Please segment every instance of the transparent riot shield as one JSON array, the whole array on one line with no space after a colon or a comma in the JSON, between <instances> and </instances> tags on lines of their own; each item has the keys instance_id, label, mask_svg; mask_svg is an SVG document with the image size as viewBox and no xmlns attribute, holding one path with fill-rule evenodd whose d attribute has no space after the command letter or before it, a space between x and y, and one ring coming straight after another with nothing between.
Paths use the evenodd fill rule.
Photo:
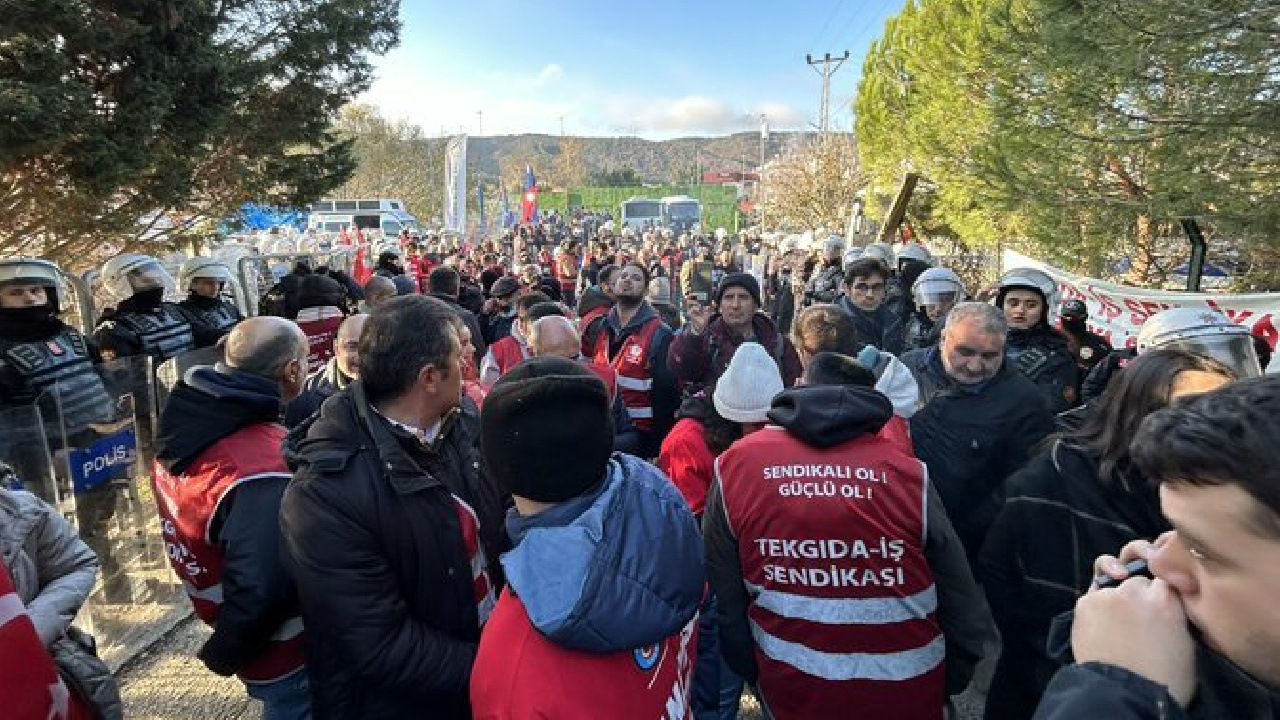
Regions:
<instances>
[{"instance_id":1,"label":"transparent riot shield","mask_svg":"<svg viewBox=\"0 0 1280 720\"><path fill-rule=\"evenodd\" d=\"M155 455L156 408L151 357L143 356L120 359L97 366L110 400L110 412L92 419L60 417L61 447L51 447L58 488L68 488L61 506L76 527L81 537L99 556L100 579L76 622L96 636L100 655L114 668L169 630L190 611L180 585L168 568L150 479Z\"/></svg>"},{"instance_id":2,"label":"transparent riot shield","mask_svg":"<svg viewBox=\"0 0 1280 720\"><path fill-rule=\"evenodd\" d=\"M173 389L191 368L202 365L213 365L223 360L223 348L219 346L211 346L190 351L169 359L157 366L156 373L156 395L158 412L162 412L169 396Z\"/></svg>"},{"instance_id":3,"label":"transparent riot shield","mask_svg":"<svg viewBox=\"0 0 1280 720\"><path fill-rule=\"evenodd\" d=\"M45 399L33 404L6 408L0 411L0 487L31 492L55 507L60 506L62 498L57 485L51 448L52 444L47 436L41 405L49 407L51 403Z\"/></svg>"},{"instance_id":4,"label":"transparent riot shield","mask_svg":"<svg viewBox=\"0 0 1280 720\"><path fill-rule=\"evenodd\" d=\"M237 275L249 310L248 315L256 316L270 313L270 303L264 301L281 280L299 264L305 264L310 271L324 266L332 270L339 270L349 275L354 265L355 248L343 246L315 252L280 252L242 256L237 261Z\"/></svg>"}]
</instances>

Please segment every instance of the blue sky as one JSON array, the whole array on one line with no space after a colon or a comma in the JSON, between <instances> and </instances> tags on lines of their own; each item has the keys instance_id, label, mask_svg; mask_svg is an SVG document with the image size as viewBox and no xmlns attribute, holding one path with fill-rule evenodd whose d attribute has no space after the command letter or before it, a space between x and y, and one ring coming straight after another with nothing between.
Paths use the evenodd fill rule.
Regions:
<instances>
[{"instance_id":1,"label":"blue sky","mask_svg":"<svg viewBox=\"0 0 1280 720\"><path fill-rule=\"evenodd\" d=\"M740 2L653 0L645 3L489 0L442 2L403 0L401 46L377 61L377 81L359 100L376 105L386 117L414 121L432 134L480 131L484 134L559 133L562 116L567 135L638 135L649 139L720 134L759 127L762 113L773 129L803 129L817 122L821 79L805 62L805 55L852 53L832 84L833 127L850 127L849 102L855 92L864 53L871 41L881 34L885 19L898 11L905 0L798 0L788 3L745 0Z\"/></svg>"}]
</instances>

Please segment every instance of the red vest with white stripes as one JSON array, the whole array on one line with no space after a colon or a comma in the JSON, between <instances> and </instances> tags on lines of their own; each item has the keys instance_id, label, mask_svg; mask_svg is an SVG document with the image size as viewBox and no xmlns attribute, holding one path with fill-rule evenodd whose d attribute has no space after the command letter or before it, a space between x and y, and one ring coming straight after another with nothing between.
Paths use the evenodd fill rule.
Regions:
<instances>
[{"instance_id":1,"label":"red vest with white stripes","mask_svg":"<svg viewBox=\"0 0 1280 720\"><path fill-rule=\"evenodd\" d=\"M869 434L827 449L809 447L774 425L736 442L716 460L728 522L735 536L750 602L748 617L754 641L762 700L778 720L856 716L900 720L941 720L945 703L944 638L936 621L937 595L924 554L927 489L924 464L903 454L892 442Z\"/></svg>"},{"instance_id":2,"label":"red vest with white stripes","mask_svg":"<svg viewBox=\"0 0 1280 720\"><path fill-rule=\"evenodd\" d=\"M489 347L489 351L493 354L494 361L501 374L505 374L513 367L529 357L528 349L514 337L510 335L502 338Z\"/></svg>"},{"instance_id":3,"label":"red vest with white stripes","mask_svg":"<svg viewBox=\"0 0 1280 720\"><path fill-rule=\"evenodd\" d=\"M210 538L210 526L220 504L229 492L241 483L269 477L290 476L279 449L287 431L280 425L263 423L247 426L206 448L183 475L173 476L157 461L154 466L153 481L161 523L161 529L170 563L181 580L199 618L210 626L215 626L223 598L221 585L223 561L222 551ZM302 645L302 618L293 616L280 625L264 653L245 667L239 674L244 681L269 682L291 674L305 664Z\"/></svg>"},{"instance_id":4,"label":"red vest with white stripes","mask_svg":"<svg viewBox=\"0 0 1280 720\"><path fill-rule=\"evenodd\" d=\"M617 382L630 418L637 428L644 432L652 430L653 410L651 396L653 372L649 359L653 338L662 321L655 315L647 321L638 329L626 337L616 356L609 358L610 337L607 328L602 330L597 339L592 358L595 362L609 366L617 370Z\"/></svg>"},{"instance_id":5,"label":"red vest with white stripes","mask_svg":"<svg viewBox=\"0 0 1280 720\"><path fill-rule=\"evenodd\" d=\"M318 372L334 355L334 343L339 329L346 316L338 315L333 317L329 317L312 320L300 320L296 321L307 337L309 345L308 364L310 373Z\"/></svg>"},{"instance_id":6,"label":"red vest with white stripes","mask_svg":"<svg viewBox=\"0 0 1280 720\"><path fill-rule=\"evenodd\" d=\"M618 372L608 365L588 360L583 363L603 381L607 390L610 405L612 406L618 390Z\"/></svg>"}]
</instances>

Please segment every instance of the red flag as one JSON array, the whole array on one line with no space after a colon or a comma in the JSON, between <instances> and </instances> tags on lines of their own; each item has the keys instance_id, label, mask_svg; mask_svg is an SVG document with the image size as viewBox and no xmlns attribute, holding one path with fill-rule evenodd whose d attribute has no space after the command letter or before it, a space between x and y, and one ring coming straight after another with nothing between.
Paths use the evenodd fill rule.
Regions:
<instances>
[{"instance_id":1,"label":"red flag","mask_svg":"<svg viewBox=\"0 0 1280 720\"><path fill-rule=\"evenodd\" d=\"M344 227L341 232L340 237L340 243L344 246L351 246L352 242L351 238L346 227Z\"/></svg>"},{"instance_id":2,"label":"red flag","mask_svg":"<svg viewBox=\"0 0 1280 720\"><path fill-rule=\"evenodd\" d=\"M522 193L521 200L521 224L531 224L535 222L537 214L538 187L534 185Z\"/></svg>"},{"instance_id":3,"label":"red flag","mask_svg":"<svg viewBox=\"0 0 1280 720\"><path fill-rule=\"evenodd\" d=\"M44 648L10 578L9 570L0 561L0 677L4 677L6 717L69 720L93 717L82 699L72 693L63 682L51 658Z\"/></svg>"},{"instance_id":4,"label":"red flag","mask_svg":"<svg viewBox=\"0 0 1280 720\"><path fill-rule=\"evenodd\" d=\"M361 244L357 246L357 250L352 270L352 277L363 286L371 278L372 272L365 260L365 255L368 250L368 245Z\"/></svg>"},{"instance_id":5,"label":"red flag","mask_svg":"<svg viewBox=\"0 0 1280 720\"><path fill-rule=\"evenodd\" d=\"M354 226L354 234L357 245L364 245L365 241L360 229L358 226Z\"/></svg>"}]
</instances>

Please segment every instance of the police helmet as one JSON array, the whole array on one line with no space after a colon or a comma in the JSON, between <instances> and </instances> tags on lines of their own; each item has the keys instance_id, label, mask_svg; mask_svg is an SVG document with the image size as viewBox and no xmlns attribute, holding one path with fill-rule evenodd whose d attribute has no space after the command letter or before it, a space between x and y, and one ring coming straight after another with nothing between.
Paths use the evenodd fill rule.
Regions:
<instances>
[{"instance_id":1,"label":"police helmet","mask_svg":"<svg viewBox=\"0 0 1280 720\"><path fill-rule=\"evenodd\" d=\"M1261 369L1252 338L1247 328L1232 322L1222 314L1208 309L1192 308L1171 308L1151 316L1140 326L1137 341L1137 350L1139 354L1151 349L1166 347L1175 347L1217 360L1231 368L1241 377L1261 376Z\"/></svg>"},{"instance_id":2,"label":"police helmet","mask_svg":"<svg viewBox=\"0 0 1280 720\"><path fill-rule=\"evenodd\" d=\"M888 267L893 267L895 264L894 254L889 245L878 242L867 245L862 252L861 257L873 257L878 259Z\"/></svg>"},{"instance_id":3,"label":"police helmet","mask_svg":"<svg viewBox=\"0 0 1280 720\"><path fill-rule=\"evenodd\" d=\"M167 289L173 286L173 279L158 261L151 256L135 253L124 253L106 262L101 271L103 287L118 301L123 301L141 292L158 289Z\"/></svg>"},{"instance_id":4,"label":"police helmet","mask_svg":"<svg viewBox=\"0 0 1280 720\"><path fill-rule=\"evenodd\" d=\"M929 268L920 274L912 287L912 294L917 306L945 303L955 304L961 301L965 296L965 288L962 279L953 271L947 268Z\"/></svg>"},{"instance_id":5,"label":"police helmet","mask_svg":"<svg viewBox=\"0 0 1280 720\"><path fill-rule=\"evenodd\" d=\"M198 279L212 279L222 283L228 283L232 281L232 276L228 267L222 262L216 259L207 257L194 257L184 261L179 272L179 287L183 290L189 291L192 281Z\"/></svg>"},{"instance_id":6,"label":"police helmet","mask_svg":"<svg viewBox=\"0 0 1280 720\"><path fill-rule=\"evenodd\" d=\"M46 291L48 306L55 314L61 312L58 290L62 283L62 274L57 265L50 261L39 258L0 258L0 288L12 285L36 285L44 287Z\"/></svg>"},{"instance_id":7,"label":"police helmet","mask_svg":"<svg viewBox=\"0 0 1280 720\"><path fill-rule=\"evenodd\" d=\"M1040 294L1045 304L1044 318L1046 322L1050 315L1057 307L1059 299L1059 293L1056 281L1043 271L1033 268L1016 268L1005 273L999 281L999 288L996 299L996 306L1003 308L1005 296L1010 289L1023 289L1032 290Z\"/></svg>"},{"instance_id":8,"label":"police helmet","mask_svg":"<svg viewBox=\"0 0 1280 720\"><path fill-rule=\"evenodd\" d=\"M1088 319L1088 311L1086 303L1079 299L1071 299L1063 302L1059 313L1060 318L1065 321L1083 321Z\"/></svg>"},{"instance_id":9,"label":"police helmet","mask_svg":"<svg viewBox=\"0 0 1280 720\"><path fill-rule=\"evenodd\" d=\"M904 261L915 261L930 266L934 265L934 258L928 249L923 245L917 242L911 242L904 245L896 254L896 258L899 268Z\"/></svg>"}]
</instances>

